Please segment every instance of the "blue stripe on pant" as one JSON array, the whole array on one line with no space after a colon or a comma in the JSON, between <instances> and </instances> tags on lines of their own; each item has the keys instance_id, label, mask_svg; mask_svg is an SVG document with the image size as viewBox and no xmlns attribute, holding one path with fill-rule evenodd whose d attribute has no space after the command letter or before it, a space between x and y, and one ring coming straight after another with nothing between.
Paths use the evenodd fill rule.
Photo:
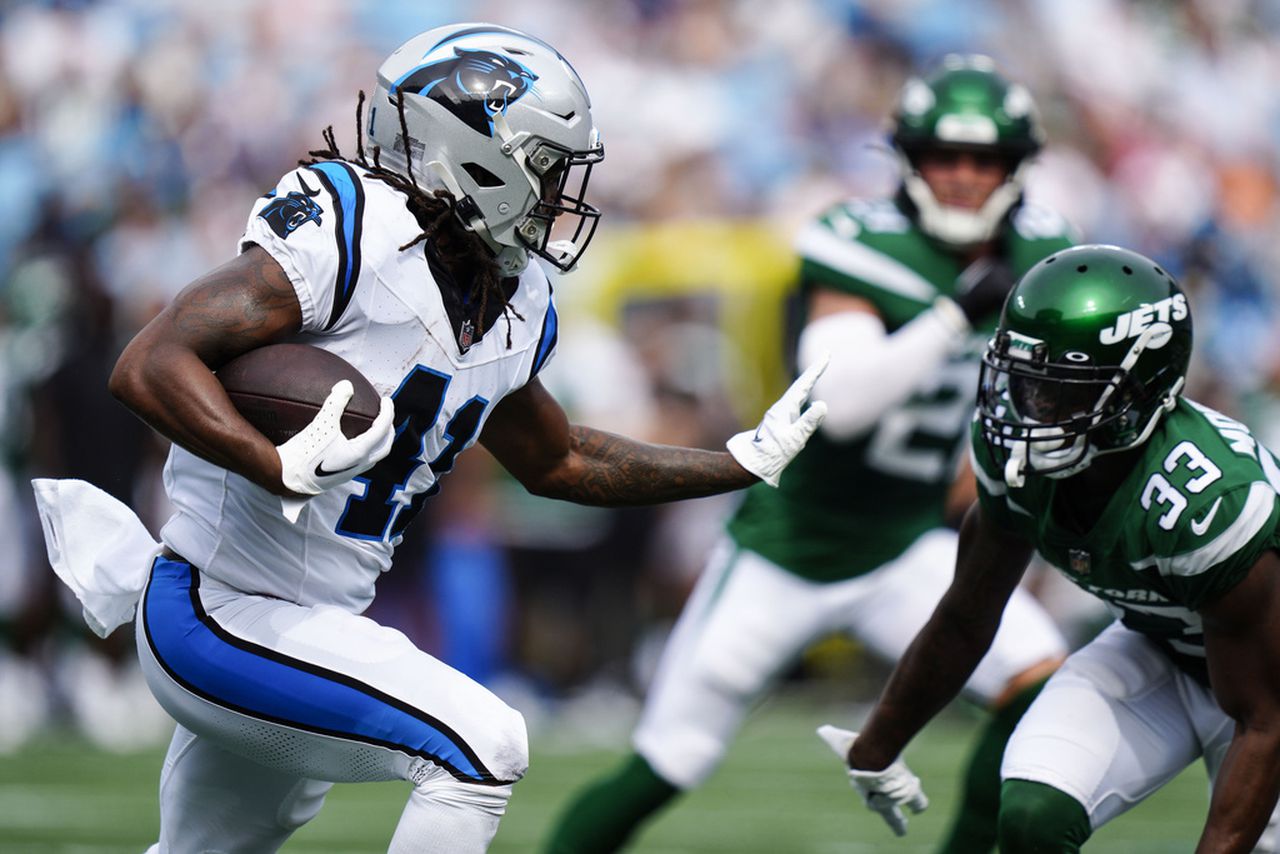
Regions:
<instances>
[{"instance_id":1,"label":"blue stripe on pant","mask_svg":"<svg viewBox=\"0 0 1280 854\"><path fill-rule=\"evenodd\" d=\"M346 675L283 655L226 632L205 612L198 595L199 574L187 561L157 557L143 603L142 618L150 649L167 674L186 689L215 704L260 719L316 733L350 739L397 750L431 760L462 781L502 785L472 751L452 730L424 713Z\"/></svg>"}]
</instances>

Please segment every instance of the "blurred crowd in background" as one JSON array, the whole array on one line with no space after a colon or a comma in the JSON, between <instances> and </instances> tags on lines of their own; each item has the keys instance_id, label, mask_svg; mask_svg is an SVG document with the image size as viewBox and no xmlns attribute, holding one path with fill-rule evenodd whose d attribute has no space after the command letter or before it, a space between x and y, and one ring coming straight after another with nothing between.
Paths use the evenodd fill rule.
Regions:
<instances>
[{"instance_id":1,"label":"blurred crowd in background","mask_svg":"<svg viewBox=\"0 0 1280 854\"><path fill-rule=\"evenodd\" d=\"M156 531L167 514L159 473L166 447L106 394L106 378L124 342L188 281L232 256L250 204L334 127L343 150L353 150L356 92L371 89L380 60L409 35L450 20L487 20L526 30L556 45L586 81L608 152L588 195L606 216L580 271L556 285L564 331L547 383L577 421L658 441L713 447L757 414L785 377L781 300L794 269L787 245L796 227L836 199L889 194L897 181L884 124L904 79L951 52L984 52L1035 94L1050 140L1029 178L1029 198L1062 211L1088 241L1118 243L1149 254L1178 274L1192 296L1198 335L1191 395L1246 420L1273 447L1280 447L1280 203L1280 5L1262 0L665 0L432 0L218 0L53 0L5 3L0 13L0 690L0 754L52 723L72 722L103 746L125 750L163 739L165 724L132 665L132 632L92 642L48 569L26 482L32 476L82 476L134 505ZM555 504L526 496L479 450L463 457L385 575L373 614L506 695L532 719L571 714L575 698L623 703L643 686L649 660L734 498L617 512Z\"/></svg>"}]
</instances>

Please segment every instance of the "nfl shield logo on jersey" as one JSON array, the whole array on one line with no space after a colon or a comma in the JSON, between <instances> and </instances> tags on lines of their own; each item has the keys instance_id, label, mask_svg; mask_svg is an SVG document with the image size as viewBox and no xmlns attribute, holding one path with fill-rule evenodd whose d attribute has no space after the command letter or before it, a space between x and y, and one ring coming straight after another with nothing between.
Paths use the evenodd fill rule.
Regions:
<instances>
[{"instance_id":1,"label":"nfl shield logo on jersey","mask_svg":"<svg viewBox=\"0 0 1280 854\"><path fill-rule=\"evenodd\" d=\"M1090 554L1086 551L1079 549L1069 549L1069 568L1071 572L1077 575L1087 575L1090 571Z\"/></svg>"}]
</instances>

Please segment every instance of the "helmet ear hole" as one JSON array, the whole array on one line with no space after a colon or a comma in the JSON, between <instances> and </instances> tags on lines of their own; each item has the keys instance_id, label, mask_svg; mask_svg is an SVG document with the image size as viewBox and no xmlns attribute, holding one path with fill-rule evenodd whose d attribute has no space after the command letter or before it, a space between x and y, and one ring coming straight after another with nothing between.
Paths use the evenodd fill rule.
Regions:
<instances>
[{"instance_id":1,"label":"helmet ear hole","mask_svg":"<svg viewBox=\"0 0 1280 854\"><path fill-rule=\"evenodd\" d=\"M471 162L466 162L461 164L462 168L479 187L488 189L503 186L504 182L497 176L477 163Z\"/></svg>"}]
</instances>

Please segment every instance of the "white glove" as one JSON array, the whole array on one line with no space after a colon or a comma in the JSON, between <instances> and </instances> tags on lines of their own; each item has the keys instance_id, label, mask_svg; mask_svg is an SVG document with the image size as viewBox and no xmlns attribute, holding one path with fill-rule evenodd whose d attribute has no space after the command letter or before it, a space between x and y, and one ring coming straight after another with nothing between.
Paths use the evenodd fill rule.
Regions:
<instances>
[{"instance_id":1,"label":"white glove","mask_svg":"<svg viewBox=\"0 0 1280 854\"><path fill-rule=\"evenodd\" d=\"M802 412L801 407L829 362L829 355L825 355L804 372L766 412L761 422L754 431L745 431L730 438L727 443L728 451L742 467L770 485L777 488L781 472L799 452L825 417L827 407L824 401L813 401Z\"/></svg>"},{"instance_id":2,"label":"white glove","mask_svg":"<svg viewBox=\"0 0 1280 854\"><path fill-rule=\"evenodd\" d=\"M379 414L368 429L350 440L340 430L340 419L354 392L351 381L342 380L335 384L317 414L309 424L277 449L281 462L283 485L293 492L305 495L315 495L347 481L370 468L389 453L394 439L394 408L390 398L382 397Z\"/></svg>"},{"instance_id":3,"label":"white glove","mask_svg":"<svg viewBox=\"0 0 1280 854\"><path fill-rule=\"evenodd\" d=\"M858 733L825 724L817 729L817 733L845 764L851 785L859 792L868 808L879 813L897 836L905 836L907 828L907 821L902 811L903 806L918 814L928 807L928 799L923 793L920 781L899 758L880 772L847 768L848 753Z\"/></svg>"}]
</instances>

